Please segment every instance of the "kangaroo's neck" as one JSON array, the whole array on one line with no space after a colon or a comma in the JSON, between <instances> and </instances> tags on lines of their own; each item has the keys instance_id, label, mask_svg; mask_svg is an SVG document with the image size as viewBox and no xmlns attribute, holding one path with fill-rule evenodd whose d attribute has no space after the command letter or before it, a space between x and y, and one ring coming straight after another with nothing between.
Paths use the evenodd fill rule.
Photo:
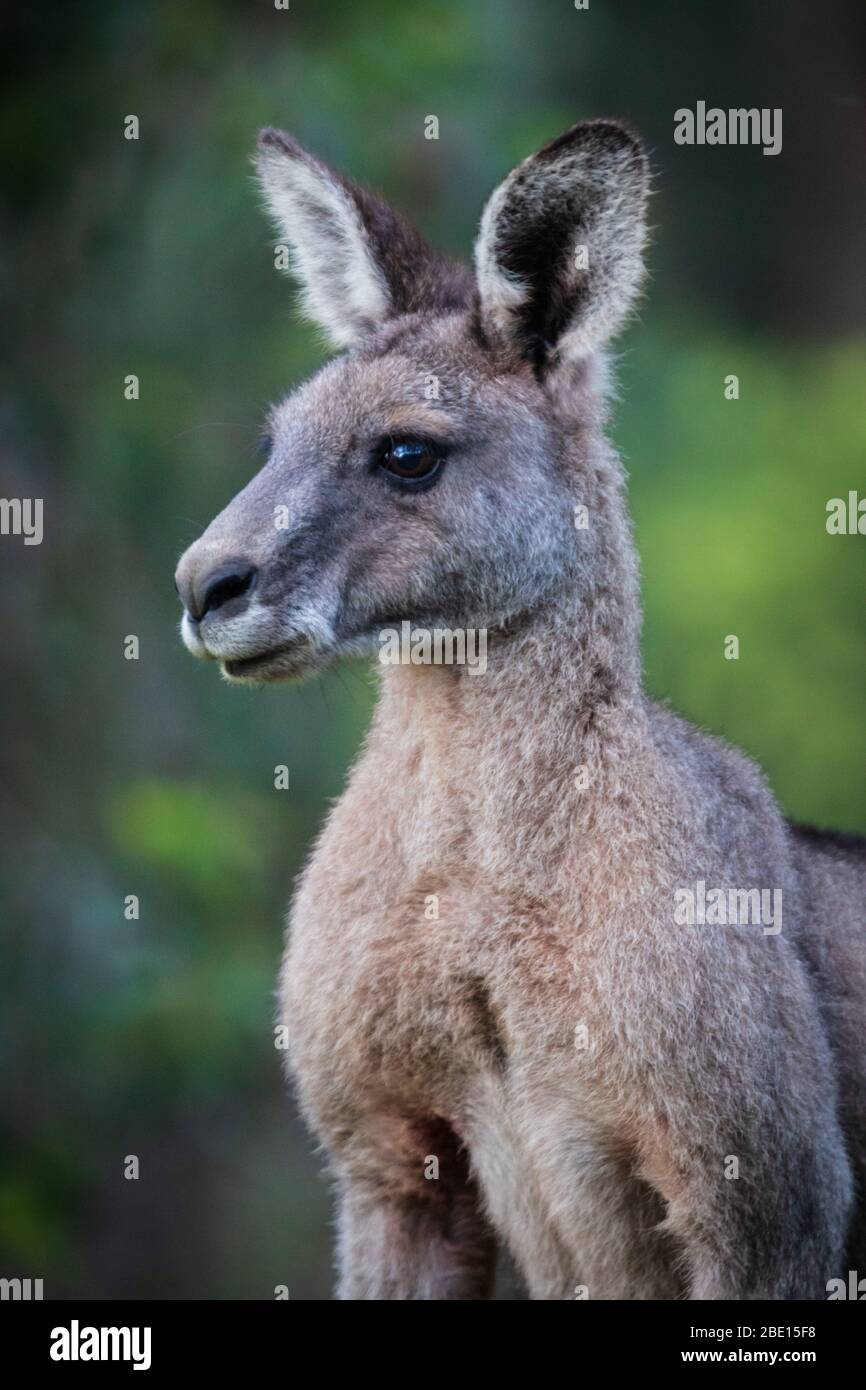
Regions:
<instances>
[{"instance_id":1,"label":"kangaroo's neck","mask_svg":"<svg viewBox=\"0 0 866 1390\"><path fill-rule=\"evenodd\" d=\"M588 583L577 573L562 584L544 605L505 631L488 633L486 671L472 673L467 667L407 664L384 667L381 699L372 735L374 755L387 757L416 815L429 814L434 835L443 824L464 847L467 835L478 842L490 868L522 855L549 851L556 840L573 839L576 825L596 814L599 798L611 797L619 764L639 748L644 724L639 652L639 610L634 562L625 517L612 517L608 532L599 516L594 567L599 579Z\"/></svg>"}]
</instances>

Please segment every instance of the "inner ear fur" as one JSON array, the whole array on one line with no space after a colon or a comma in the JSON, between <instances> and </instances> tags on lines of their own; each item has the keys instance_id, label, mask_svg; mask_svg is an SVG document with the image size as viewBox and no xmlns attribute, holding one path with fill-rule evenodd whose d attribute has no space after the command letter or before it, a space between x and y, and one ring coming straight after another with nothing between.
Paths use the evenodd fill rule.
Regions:
<instances>
[{"instance_id":1,"label":"inner ear fur","mask_svg":"<svg viewBox=\"0 0 866 1390\"><path fill-rule=\"evenodd\" d=\"M362 188L305 150L292 136L269 127L260 133L256 166L266 201L279 229L289 245L293 270L300 281L306 315L319 324L337 347L352 346L389 318L424 311L441 312L465 307L471 295L471 283L465 271L433 252L419 232L377 195Z\"/></svg>"},{"instance_id":2,"label":"inner ear fur","mask_svg":"<svg viewBox=\"0 0 866 1390\"><path fill-rule=\"evenodd\" d=\"M506 338L538 368L551 359L579 361L604 345L622 325L636 301L642 279L648 175L647 159L640 138L623 124L609 121L592 121L576 125L521 163L495 191L484 210L476 250L478 309L482 330Z\"/></svg>"}]
</instances>

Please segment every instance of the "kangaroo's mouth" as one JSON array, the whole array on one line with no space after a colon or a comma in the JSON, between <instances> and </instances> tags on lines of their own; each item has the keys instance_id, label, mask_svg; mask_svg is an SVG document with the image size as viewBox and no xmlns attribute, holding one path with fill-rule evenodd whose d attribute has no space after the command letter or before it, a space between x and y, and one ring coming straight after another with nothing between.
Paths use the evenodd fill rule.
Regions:
<instances>
[{"instance_id":1,"label":"kangaroo's mouth","mask_svg":"<svg viewBox=\"0 0 866 1390\"><path fill-rule=\"evenodd\" d=\"M249 657L224 659L220 663L225 676L232 682L289 680L306 672L316 664L313 658L314 648L309 638L303 634L298 634L289 641Z\"/></svg>"}]
</instances>

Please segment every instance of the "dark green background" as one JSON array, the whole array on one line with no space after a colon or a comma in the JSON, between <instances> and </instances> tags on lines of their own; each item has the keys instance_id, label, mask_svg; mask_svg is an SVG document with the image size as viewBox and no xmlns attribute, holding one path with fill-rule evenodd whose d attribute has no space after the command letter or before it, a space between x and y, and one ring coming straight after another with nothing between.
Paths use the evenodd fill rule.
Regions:
<instances>
[{"instance_id":1,"label":"dark green background","mask_svg":"<svg viewBox=\"0 0 866 1390\"><path fill-rule=\"evenodd\" d=\"M230 690L180 647L172 575L177 556L253 471L264 408L322 361L315 335L295 317L290 285L273 272L271 235L251 180L249 158L259 124L283 124L323 157L383 189L444 248L467 255L484 197L513 163L580 117L621 114L645 131L656 171L650 280L641 318L619 344L620 403L614 432L628 466L644 576L646 670L651 691L760 758L787 813L844 828L866 830L866 628L863 609L865 538L826 535L826 500L865 485L863 230L864 10L855 0L683 4L596 0L582 13L568 0L294 0L286 14L269 3L115 3L29 6L2 22L3 309L2 496L43 496L46 534L41 548L0 537L3 614L3 893L0 1275L44 1277L46 1296L269 1297L280 1283L296 1298L327 1297L331 1282L328 1190L283 1090L270 1027L283 912L294 877L362 735L374 695L371 674L351 668L299 689ZM784 108L784 151L773 159L750 147L680 148L672 142L674 110L697 103ZM274 764L290 766L291 791L273 790ZM141 921L124 921L123 898L140 895ZM123 378L138 373L142 399L124 401ZM740 636L740 661L722 659L726 634ZM122 138L126 114L140 116L140 141ZM141 1179L123 1179L124 1155L139 1155ZM140 661L122 658L127 633L140 636ZM723 399L726 374L740 376L740 401ZM423 139L425 115L440 117L439 142Z\"/></svg>"}]
</instances>

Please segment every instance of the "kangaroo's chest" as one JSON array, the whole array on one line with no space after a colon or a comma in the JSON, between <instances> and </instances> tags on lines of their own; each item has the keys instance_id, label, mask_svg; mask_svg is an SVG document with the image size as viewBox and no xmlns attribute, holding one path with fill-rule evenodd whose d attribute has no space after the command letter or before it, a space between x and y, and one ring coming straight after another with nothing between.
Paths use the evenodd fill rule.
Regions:
<instances>
[{"instance_id":1,"label":"kangaroo's chest","mask_svg":"<svg viewBox=\"0 0 866 1390\"><path fill-rule=\"evenodd\" d=\"M338 910L332 898L309 893L298 905L284 968L283 999L297 1073L314 1074L358 1103L389 1097L398 1105L453 1113L479 1070L501 1072L527 1052L540 1032L570 1047L573 1025L561 1016L560 1002L570 973L567 944L561 939L552 906L464 873L458 883L430 871L407 889L385 893L371 904L366 890L340 896Z\"/></svg>"}]
</instances>

